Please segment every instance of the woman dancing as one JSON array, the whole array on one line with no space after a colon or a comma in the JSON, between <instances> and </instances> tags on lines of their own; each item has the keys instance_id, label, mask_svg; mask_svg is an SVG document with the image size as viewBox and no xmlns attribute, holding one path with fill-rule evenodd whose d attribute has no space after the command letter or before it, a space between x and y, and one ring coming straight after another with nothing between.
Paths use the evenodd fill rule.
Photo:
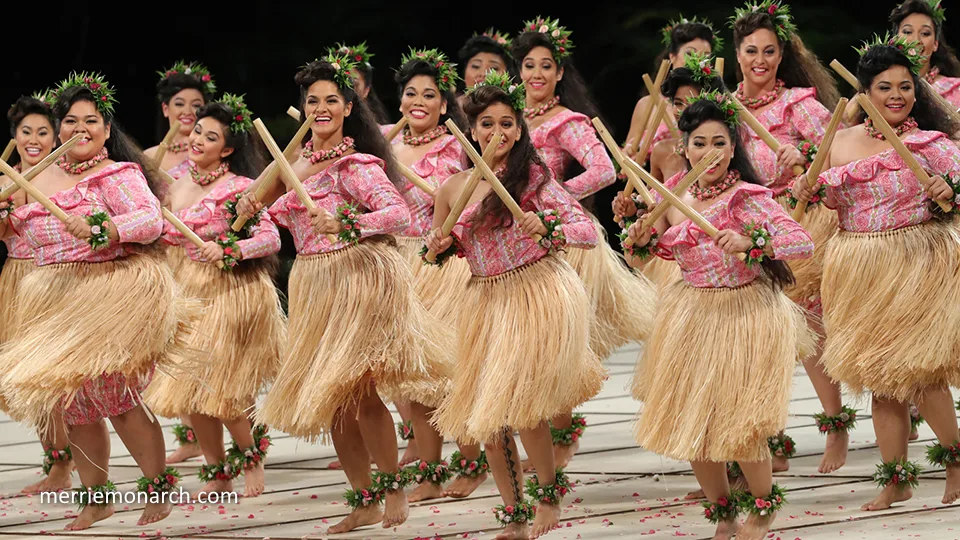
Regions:
<instances>
[{"instance_id":1,"label":"woman dancing","mask_svg":"<svg viewBox=\"0 0 960 540\"><path fill-rule=\"evenodd\" d=\"M924 61L920 74L954 109L960 109L960 63L953 48L946 43L944 32L945 10L941 5L941 0L906 0L891 12L890 21L893 26L893 31L910 41L917 41L922 45Z\"/></svg>"},{"instance_id":2,"label":"woman dancing","mask_svg":"<svg viewBox=\"0 0 960 540\"><path fill-rule=\"evenodd\" d=\"M465 42L458 53L459 62L463 67L463 76L464 90L484 81L487 73L492 70L501 74L505 73L515 77L517 73L516 63L510 53L512 42L508 33L501 32L491 27L481 34L475 34ZM460 92L458 98L461 108L467 99L464 92Z\"/></svg>"}]
</instances>

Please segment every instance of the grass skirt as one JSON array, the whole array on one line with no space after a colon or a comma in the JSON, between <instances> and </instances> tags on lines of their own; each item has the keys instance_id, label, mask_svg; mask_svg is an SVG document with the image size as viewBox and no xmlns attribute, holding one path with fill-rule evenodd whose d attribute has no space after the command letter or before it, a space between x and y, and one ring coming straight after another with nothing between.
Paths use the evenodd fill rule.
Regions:
<instances>
[{"instance_id":1,"label":"grass skirt","mask_svg":"<svg viewBox=\"0 0 960 540\"><path fill-rule=\"evenodd\" d=\"M658 291L674 282L683 280L679 265L676 261L666 260L656 256L652 256L642 269L643 275L647 277L654 285Z\"/></svg>"},{"instance_id":2,"label":"grass skirt","mask_svg":"<svg viewBox=\"0 0 960 540\"><path fill-rule=\"evenodd\" d=\"M407 259L414 273L414 284L416 292L424 306L433 314L448 326L453 327L463 294L471 275L469 265L464 258L453 256L448 258L441 267L424 264L419 252L425 243L420 238L398 237L397 241L402 255Z\"/></svg>"},{"instance_id":3,"label":"grass skirt","mask_svg":"<svg viewBox=\"0 0 960 540\"><path fill-rule=\"evenodd\" d=\"M694 288L683 282L672 283L662 290L653 334L648 342L634 378L633 396L644 402L634 433L637 442L650 451L681 461L759 461L769 457L768 439L786 426L793 369L797 360L810 354L814 347L814 337L807 327L802 310L781 292L774 291L766 279L760 279L739 288Z\"/></svg>"},{"instance_id":4,"label":"grass skirt","mask_svg":"<svg viewBox=\"0 0 960 540\"><path fill-rule=\"evenodd\" d=\"M0 271L0 294L4 298L0 303L0 344L6 343L16 334L15 300L18 286L22 278L36 268L33 259L20 259L8 257L3 265L2 271ZM4 365L0 367L0 374L6 373L18 362L17 358L6 356L8 360L15 363L10 366ZM5 398L0 392L0 411L7 412L7 406Z\"/></svg>"},{"instance_id":5,"label":"grass skirt","mask_svg":"<svg viewBox=\"0 0 960 540\"><path fill-rule=\"evenodd\" d=\"M142 253L107 262L54 264L39 267L24 277L15 300L18 325L17 335L3 346L0 365L11 366L0 381L9 406L16 416L29 425L44 431L52 413L62 402L66 410L85 384L105 376L122 375L130 387L137 388L152 375L155 365L167 366L169 356L182 350L189 329L198 312L199 304L182 296L169 268L156 253ZM96 401L94 396L83 398Z\"/></svg>"},{"instance_id":6,"label":"grass skirt","mask_svg":"<svg viewBox=\"0 0 960 540\"><path fill-rule=\"evenodd\" d=\"M568 263L554 256L548 256L532 264L493 277L472 277L465 291L458 320L457 367L452 390L438 410L433 421L441 432L465 443L488 441L497 437L507 425L515 429L530 429L562 412L569 411L588 400L600 391L605 373L600 361L589 345L591 311L586 289Z\"/></svg>"},{"instance_id":7,"label":"grass skirt","mask_svg":"<svg viewBox=\"0 0 960 540\"><path fill-rule=\"evenodd\" d=\"M823 292L824 319L827 338L822 361L828 374L857 393L869 391L884 397L905 401L916 399L926 387L960 386L960 310L956 307L960 294L960 231L955 223L928 222L921 225L877 233L853 233L841 231L828 246L824 267Z\"/></svg>"},{"instance_id":8,"label":"grass skirt","mask_svg":"<svg viewBox=\"0 0 960 540\"><path fill-rule=\"evenodd\" d=\"M563 256L581 278L587 290L589 301L595 313L590 333L591 348L601 359L606 358L615 350L630 341L645 341L653 328L653 315L656 299L656 286L641 273L631 270L625 263L621 254L614 251L607 242L605 230L595 217L591 216L600 238L597 248L591 249L567 248Z\"/></svg>"},{"instance_id":9,"label":"grass skirt","mask_svg":"<svg viewBox=\"0 0 960 540\"><path fill-rule=\"evenodd\" d=\"M160 416L174 418L189 414L201 414L229 420L248 416L260 390L274 377L279 366L282 345L286 342L286 324L277 293L266 265L240 266L227 273L211 264L189 260L182 247L169 247L167 251L167 260L186 296L201 300L205 307L188 344L190 349L199 352L187 358L175 357L180 375L158 374L145 395L146 403Z\"/></svg>"},{"instance_id":10,"label":"grass skirt","mask_svg":"<svg viewBox=\"0 0 960 540\"><path fill-rule=\"evenodd\" d=\"M838 232L838 215L836 211L828 208L822 203L809 208L801 219L800 224L810 235L814 243L814 252L812 257L808 258L786 261L795 277L795 284L783 290L788 297L802 307L818 316L822 316L822 310L820 304L824 257L828 243ZM778 200L789 213L793 211L786 202L786 197L779 197Z\"/></svg>"},{"instance_id":11,"label":"grass skirt","mask_svg":"<svg viewBox=\"0 0 960 540\"><path fill-rule=\"evenodd\" d=\"M370 378L385 395L422 402L437 400L448 388L452 366L453 332L430 315L416 296L410 267L390 237L367 239L356 245L330 253L297 257L290 274L289 287L289 336L281 367L273 385L257 414L257 421L306 440L326 440L340 410L354 405L370 390Z\"/></svg>"}]
</instances>

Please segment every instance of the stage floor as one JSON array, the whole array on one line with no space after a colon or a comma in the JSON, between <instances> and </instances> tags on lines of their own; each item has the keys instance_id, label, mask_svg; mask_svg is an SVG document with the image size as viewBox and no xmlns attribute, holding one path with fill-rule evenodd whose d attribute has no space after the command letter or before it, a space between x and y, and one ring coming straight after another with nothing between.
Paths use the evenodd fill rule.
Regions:
<instances>
[{"instance_id":1,"label":"stage floor","mask_svg":"<svg viewBox=\"0 0 960 540\"><path fill-rule=\"evenodd\" d=\"M268 538L275 539L327 538L324 531L348 512L341 497L347 486L343 472L325 469L335 456L332 446L309 445L275 431L266 471L266 492L260 497L218 507L179 506L168 519L148 527L136 527L140 506L118 507L114 516L85 531L70 534L62 530L76 510L72 506L41 503L40 496L18 496L19 489L40 479L41 447L32 433L3 416L0 425L0 537L95 538L189 537L196 538ZM699 502L687 502L681 498L697 486L688 464L665 459L637 447L630 432L638 405L627 391L639 346L629 345L605 361L611 375L601 394L578 410L587 416L589 428L567 473L580 483L564 502L562 528L544 537L549 539L668 538L709 538L714 529L703 517ZM796 368L788 432L796 441L798 452L788 472L774 475L788 492L789 502L774 524L771 540L934 538L944 540L960 538L960 504L945 506L940 503L946 478L942 469L933 469L924 462L925 446L935 439L928 425L921 426L920 439L911 444L909 457L925 466L915 498L883 512L862 512L859 507L879 492L870 478L879 459L867 402L852 404L862 410L860 423L851 435L851 449L846 467L828 476L816 473L825 441L815 427L812 415L820 410L819 402L801 367ZM442 499L412 505L407 523L391 530L369 527L333 538L492 539L498 529L490 509L500 502L491 478L467 500ZM132 490L139 470L112 430L111 477L122 492ZM201 462L196 459L180 465L186 490L200 487L196 475ZM169 450L173 448L170 419L162 419ZM443 452L449 457L454 446L446 444ZM73 473L74 488L79 486L79 477ZM235 485L242 490L242 476Z\"/></svg>"}]
</instances>

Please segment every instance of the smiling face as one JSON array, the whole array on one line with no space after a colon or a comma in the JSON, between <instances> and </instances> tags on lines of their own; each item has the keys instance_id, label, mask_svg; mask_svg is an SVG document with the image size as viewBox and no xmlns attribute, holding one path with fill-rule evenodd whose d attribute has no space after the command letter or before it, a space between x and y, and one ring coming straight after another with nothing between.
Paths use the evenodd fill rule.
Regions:
<instances>
[{"instance_id":1,"label":"smiling face","mask_svg":"<svg viewBox=\"0 0 960 540\"><path fill-rule=\"evenodd\" d=\"M487 52L480 52L469 59L465 68L464 76L464 80L467 86L471 87L483 81L487 72L491 69L499 73L505 73L506 67L500 55Z\"/></svg>"},{"instance_id":2,"label":"smiling face","mask_svg":"<svg viewBox=\"0 0 960 540\"><path fill-rule=\"evenodd\" d=\"M554 59L552 52L544 46L536 46L523 59L521 67L521 79L525 84L527 100L536 103L543 103L554 97L557 84L563 77L563 68L559 67Z\"/></svg>"},{"instance_id":3,"label":"smiling face","mask_svg":"<svg viewBox=\"0 0 960 540\"><path fill-rule=\"evenodd\" d=\"M186 136L191 133L196 122L197 112L205 103L203 95L200 91L192 88L188 88L182 90L173 96L169 102L161 104L164 117L168 118L171 126L178 119L181 123L181 127L179 133Z\"/></svg>"},{"instance_id":4,"label":"smiling face","mask_svg":"<svg viewBox=\"0 0 960 540\"><path fill-rule=\"evenodd\" d=\"M736 52L737 59L745 80L749 82L756 87L761 88L771 84L776 78L778 68L782 58L782 51L776 34L768 29L761 28L744 38Z\"/></svg>"},{"instance_id":5,"label":"smiling face","mask_svg":"<svg viewBox=\"0 0 960 540\"><path fill-rule=\"evenodd\" d=\"M724 123L713 120L703 122L689 135L685 149L686 154L690 162L691 166L695 166L704 156L714 149L720 149L722 153L721 161L715 166L704 173L699 180L700 185L711 185L725 177L735 150L728 128Z\"/></svg>"},{"instance_id":6,"label":"smiling face","mask_svg":"<svg viewBox=\"0 0 960 540\"><path fill-rule=\"evenodd\" d=\"M310 128L315 137L323 139L335 138L338 134L342 139L342 134L344 119L349 116L352 110L352 103L347 103L344 97L340 92L335 82L324 80L318 80L309 86L305 99L304 110L306 115L315 114L317 119Z\"/></svg>"},{"instance_id":7,"label":"smiling face","mask_svg":"<svg viewBox=\"0 0 960 540\"><path fill-rule=\"evenodd\" d=\"M61 121L59 137L62 144L77 134L82 134L83 138L75 145L67 151L68 159L74 162L81 162L93 158L104 146L110 135L111 126L105 123L102 116L93 102L86 100L79 100L74 103Z\"/></svg>"},{"instance_id":8,"label":"smiling face","mask_svg":"<svg viewBox=\"0 0 960 540\"><path fill-rule=\"evenodd\" d=\"M918 13L914 13L906 17L900 24L898 31L899 35L911 41L919 41L923 47L923 54L926 58L926 62L929 64L930 58L939 48L939 42L936 37L936 31L933 20L927 15Z\"/></svg>"},{"instance_id":9,"label":"smiling face","mask_svg":"<svg viewBox=\"0 0 960 540\"><path fill-rule=\"evenodd\" d=\"M895 127L899 125L910 115L916 100L914 81L908 69L903 66L895 65L874 77L868 92L869 99L880 112L883 117L890 125Z\"/></svg>"},{"instance_id":10,"label":"smiling face","mask_svg":"<svg viewBox=\"0 0 960 540\"><path fill-rule=\"evenodd\" d=\"M234 149L226 146L226 135L228 127L224 126L221 122L212 117L204 117L197 122L190 138L190 159L201 169L207 170L216 168L223 159L233 153Z\"/></svg>"},{"instance_id":11,"label":"smiling face","mask_svg":"<svg viewBox=\"0 0 960 540\"><path fill-rule=\"evenodd\" d=\"M500 163L508 156L512 148L522 135L522 128L515 110L504 103L497 102L486 108L477 118L473 125L472 136L480 145L482 154L493 137L498 131L503 134L503 140L494 155L494 161Z\"/></svg>"},{"instance_id":12,"label":"smiling face","mask_svg":"<svg viewBox=\"0 0 960 540\"><path fill-rule=\"evenodd\" d=\"M53 127L46 116L39 114L28 114L16 128L15 138L17 150L24 165L31 167L35 165L52 152L54 141L54 134Z\"/></svg>"},{"instance_id":13,"label":"smiling face","mask_svg":"<svg viewBox=\"0 0 960 540\"><path fill-rule=\"evenodd\" d=\"M686 59L686 55L691 52L698 53L704 53L708 55L712 54L712 48L709 42L700 38L697 38L682 45L677 53L669 53L669 59L673 68L676 69L683 67Z\"/></svg>"},{"instance_id":14,"label":"smiling face","mask_svg":"<svg viewBox=\"0 0 960 540\"><path fill-rule=\"evenodd\" d=\"M439 123L441 116L446 113L447 106L446 101L437 86L434 78L426 75L415 75L405 86L401 100L400 109L404 116L409 117L409 126L414 133L424 133L436 127Z\"/></svg>"}]
</instances>

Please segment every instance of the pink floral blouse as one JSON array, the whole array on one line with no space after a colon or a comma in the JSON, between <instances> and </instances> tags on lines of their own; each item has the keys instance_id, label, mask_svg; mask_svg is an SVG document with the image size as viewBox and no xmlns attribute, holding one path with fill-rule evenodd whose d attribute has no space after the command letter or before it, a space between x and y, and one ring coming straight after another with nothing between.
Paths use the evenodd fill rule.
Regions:
<instances>
[{"instance_id":1,"label":"pink floral blouse","mask_svg":"<svg viewBox=\"0 0 960 540\"><path fill-rule=\"evenodd\" d=\"M840 229L853 232L876 232L901 228L922 223L931 219L931 202L919 181L895 150L890 149L881 153L841 166L832 168L820 174L820 180L827 185L825 203L838 211ZM949 172L960 171L960 150L941 132L916 130L902 140L929 174L944 175Z\"/></svg>"},{"instance_id":2,"label":"pink floral blouse","mask_svg":"<svg viewBox=\"0 0 960 540\"><path fill-rule=\"evenodd\" d=\"M814 245L809 235L773 198L770 189L741 181L721 196L710 206L700 213L719 230L729 229L744 235L746 225L753 223L762 225L770 234L775 259L788 260L812 257ZM676 260L680 267L684 280L688 285L699 288L735 288L753 282L761 273L760 264L748 266L736 257L721 250L712 239L689 219L662 232L654 250L655 254L667 260ZM668 186L676 185L685 173L679 173L668 181Z\"/></svg>"},{"instance_id":3,"label":"pink floral blouse","mask_svg":"<svg viewBox=\"0 0 960 540\"><path fill-rule=\"evenodd\" d=\"M937 91L943 97L957 109L960 109L960 78L946 77L939 77L932 85Z\"/></svg>"},{"instance_id":4,"label":"pink floral blouse","mask_svg":"<svg viewBox=\"0 0 960 540\"><path fill-rule=\"evenodd\" d=\"M464 167L465 156L461 146L453 135L443 135L439 140L425 155L410 168L415 173L422 178L435 190L452 175L462 171ZM408 181L399 191L411 212L411 225L399 236L422 238L432 229L434 198Z\"/></svg>"},{"instance_id":5,"label":"pink floral blouse","mask_svg":"<svg viewBox=\"0 0 960 540\"><path fill-rule=\"evenodd\" d=\"M150 244L159 238L164 228L159 201L150 190L139 165L131 162L117 162L85 177L73 187L53 194L50 199L68 215L84 216L99 211L106 212L118 231L119 241L110 240L109 245L93 250L87 240L81 240L68 233L64 225L37 201L16 208L10 218L15 231L32 247L36 265L76 262L98 263L117 259L131 254L131 243Z\"/></svg>"},{"instance_id":6,"label":"pink floral blouse","mask_svg":"<svg viewBox=\"0 0 960 540\"><path fill-rule=\"evenodd\" d=\"M203 240L212 242L223 233L233 232L228 221L232 217L225 207L226 201L236 201L235 197L255 181L247 177L237 175L218 180L212 191L195 204L177 211L176 216ZM258 223L251 228L252 238L236 241L244 259L251 259L263 257L276 253L281 249L278 227L271 221L267 212L263 212ZM200 251L171 224L165 220L162 240L168 245L181 245L190 259L200 262ZM178 178L186 173L187 167L177 167L171 174Z\"/></svg>"},{"instance_id":7,"label":"pink floral blouse","mask_svg":"<svg viewBox=\"0 0 960 540\"><path fill-rule=\"evenodd\" d=\"M7 248L8 258L17 259L33 259L33 254L32 249L28 243L24 241L17 235L7 237L3 240Z\"/></svg>"},{"instance_id":8,"label":"pink floral blouse","mask_svg":"<svg viewBox=\"0 0 960 540\"><path fill-rule=\"evenodd\" d=\"M356 153L341 158L326 169L302 182L304 187L316 205L335 215L341 205L350 204L355 205L359 214L357 220L362 238L383 234L398 234L411 225L410 212L399 192L386 175L383 160L368 154ZM324 234L317 233L312 227L309 212L299 199L295 191L291 190L277 200L270 208L269 213L276 223L290 229L298 254L307 255L331 252L346 247L347 243L340 241L331 244Z\"/></svg>"},{"instance_id":9,"label":"pink floral blouse","mask_svg":"<svg viewBox=\"0 0 960 540\"><path fill-rule=\"evenodd\" d=\"M612 184L616 179L615 170L603 144L599 139L590 121L585 115L566 109L545 122L530 133L533 144L540 152L555 179L579 201ZM564 176L567 166L575 159L584 168L584 172L574 178L566 179Z\"/></svg>"},{"instance_id":10,"label":"pink floral blouse","mask_svg":"<svg viewBox=\"0 0 960 540\"><path fill-rule=\"evenodd\" d=\"M782 145L796 146L802 141L810 141L819 146L821 142L832 115L816 98L816 88L790 88L785 90L773 105L756 118ZM792 183L793 177L792 167L782 170L777 164L777 155L745 124L743 130L747 134L746 149L751 159L768 188L772 189L775 197L782 195Z\"/></svg>"},{"instance_id":11,"label":"pink floral blouse","mask_svg":"<svg viewBox=\"0 0 960 540\"><path fill-rule=\"evenodd\" d=\"M498 229L486 224L474 224L471 219L483 201L478 201L465 209L452 232L460 247L459 255L466 258L474 276L490 276L497 275L536 261L547 255L548 250L523 233L515 223L510 226ZM529 188L517 202L523 211L543 211L551 209L556 210L561 220L561 230L566 239L566 247L593 248L598 244L598 236L592 221L588 218L580 204L554 180L549 179L538 194ZM547 172L536 166L531 166L531 183L542 182ZM490 196L497 196L491 192Z\"/></svg>"}]
</instances>

